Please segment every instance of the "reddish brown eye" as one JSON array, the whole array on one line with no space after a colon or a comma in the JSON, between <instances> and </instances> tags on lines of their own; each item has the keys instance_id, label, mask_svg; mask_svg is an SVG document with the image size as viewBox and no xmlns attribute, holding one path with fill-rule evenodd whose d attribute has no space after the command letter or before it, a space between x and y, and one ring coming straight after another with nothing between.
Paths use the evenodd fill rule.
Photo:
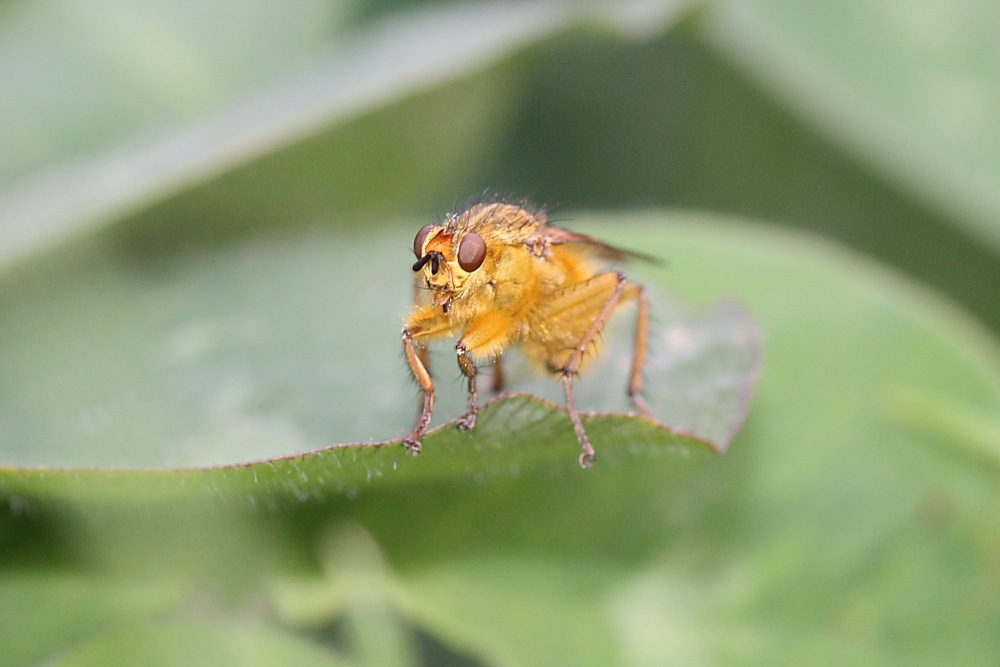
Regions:
<instances>
[{"instance_id":1,"label":"reddish brown eye","mask_svg":"<svg viewBox=\"0 0 1000 667\"><path fill-rule=\"evenodd\" d=\"M424 242L428 234L435 226L430 224L421 228L416 234L413 247L414 253L417 259L421 259L421 254Z\"/></svg>"},{"instance_id":2,"label":"reddish brown eye","mask_svg":"<svg viewBox=\"0 0 1000 667\"><path fill-rule=\"evenodd\" d=\"M475 271L483 264L486 254L486 242L477 234L470 232L465 234L460 242L458 252L458 261L459 265L464 271L469 272Z\"/></svg>"}]
</instances>

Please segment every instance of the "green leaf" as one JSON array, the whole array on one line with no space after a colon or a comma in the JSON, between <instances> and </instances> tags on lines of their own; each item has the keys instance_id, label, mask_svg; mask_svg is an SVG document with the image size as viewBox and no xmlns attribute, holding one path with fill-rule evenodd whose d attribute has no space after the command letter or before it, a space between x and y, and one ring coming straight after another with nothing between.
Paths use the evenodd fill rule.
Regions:
<instances>
[{"instance_id":1,"label":"green leaf","mask_svg":"<svg viewBox=\"0 0 1000 667\"><path fill-rule=\"evenodd\" d=\"M1000 17L996 3L986 0L891 2L798 2L786 0L739 0L714 4L708 24L710 40L807 120L898 183L993 248L1000 251L1000 148L1000 131L995 120L1000 114L1000 44L995 36Z\"/></svg>"},{"instance_id":2,"label":"green leaf","mask_svg":"<svg viewBox=\"0 0 1000 667\"><path fill-rule=\"evenodd\" d=\"M552 402L514 395L486 406L475 430L465 434L449 424L426 436L424 453L415 461L400 445L418 406L412 382L400 358L398 332L410 293L407 243L416 225L358 234L303 233L165 255L151 268L103 245L62 254L47 267L11 275L4 288L5 326L0 333L0 418L5 426L0 484L8 491L131 496L210 489L235 494L289 492L300 498L349 491L373 477L507 474L549 461L573 463L578 447L566 414ZM757 332L743 311L731 305L696 315L688 312L653 291L653 323L643 390L654 412L671 430L639 417L603 415L585 418L593 440L607 459L656 448L725 448L745 416L757 366ZM629 410L624 390L632 351L631 318L622 314L606 336L606 353L578 382L578 405L591 411ZM436 358L439 382L438 422L464 414L464 394L454 363ZM562 402L561 388L550 377L539 378L515 358L507 370L511 386ZM214 469L113 472L78 468L199 467L238 464ZM639 279L655 288L670 275L636 266ZM385 446L357 445L301 454L337 442L380 442L396 438ZM668 246L652 229L635 247Z\"/></svg>"}]
</instances>

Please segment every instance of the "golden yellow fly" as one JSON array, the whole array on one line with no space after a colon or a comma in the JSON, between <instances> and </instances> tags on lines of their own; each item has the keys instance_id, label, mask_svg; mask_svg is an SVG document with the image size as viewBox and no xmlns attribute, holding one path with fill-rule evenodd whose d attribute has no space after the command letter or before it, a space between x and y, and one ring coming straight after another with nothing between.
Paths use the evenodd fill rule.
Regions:
<instances>
[{"instance_id":1,"label":"golden yellow fly","mask_svg":"<svg viewBox=\"0 0 1000 667\"><path fill-rule=\"evenodd\" d=\"M426 342L461 333L455 348L459 368L468 380L468 411L457 424L462 429L474 428L478 406L476 387L477 365L493 364L494 392L502 391L501 356L508 347L518 345L529 359L560 378L565 389L566 406L581 448L580 465L590 467L595 455L575 406L572 381L595 349L598 336L618 303L634 298L638 301L633 360L626 392L637 410L648 417L649 411L639 394L647 334L648 308L643 287L627 280L621 272L601 272L599 259L621 259L625 253L588 236L548 225L544 213L508 203L475 204L438 225L426 225L416 233L413 248L417 260L412 268L415 273L414 305L407 317L401 338L407 364L422 392L422 404L415 424L404 444L416 453L432 416L435 389L428 368Z\"/></svg>"}]
</instances>

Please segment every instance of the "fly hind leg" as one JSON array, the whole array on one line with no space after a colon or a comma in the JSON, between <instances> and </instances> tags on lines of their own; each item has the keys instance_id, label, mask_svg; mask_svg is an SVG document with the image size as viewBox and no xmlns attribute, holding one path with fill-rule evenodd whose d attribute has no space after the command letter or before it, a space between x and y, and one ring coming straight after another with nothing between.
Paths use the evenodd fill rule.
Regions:
<instances>
[{"instance_id":1,"label":"fly hind leg","mask_svg":"<svg viewBox=\"0 0 1000 667\"><path fill-rule=\"evenodd\" d=\"M502 357L498 356L493 361L493 371L491 392L495 395L502 393L505 387L505 379L502 366Z\"/></svg>"},{"instance_id":2,"label":"fly hind leg","mask_svg":"<svg viewBox=\"0 0 1000 667\"><path fill-rule=\"evenodd\" d=\"M640 414L648 418L653 418L647 404L640 394L642 382L642 371L645 359L648 330L648 304L645 290L639 285L635 283L626 283L622 295L622 299L636 298L638 306L636 316L633 359L627 392L629 398L636 409Z\"/></svg>"},{"instance_id":3,"label":"fly hind leg","mask_svg":"<svg viewBox=\"0 0 1000 667\"><path fill-rule=\"evenodd\" d=\"M596 340L615 308L621 301L636 298L639 303L636 330L636 345L627 393L640 413L649 414L639 394L647 331L647 302L641 286L627 281L622 273L609 273L596 276L586 281L563 290L544 312L539 314L553 327L574 331L570 348L558 346L550 347L547 354L547 365L560 376L566 395L566 406L581 448L580 465L588 468L594 461L595 453L584 428L574 399L573 382ZM580 312L593 312L597 314L581 319Z\"/></svg>"},{"instance_id":4,"label":"fly hind leg","mask_svg":"<svg viewBox=\"0 0 1000 667\"><path fill-rule=\"evenodd\" d=\"M613 281L611 291L598 312L577 342L572 351L560 369L562 383L565 390L567 410L571 419L577 439L583 451L579 459L581 467L591 467L595 458L595 452L589 440L576 407L573 392L573 379L579 371L585 355L606 323L614 309L621 299L628 283L621 272L614 274L602 274L579 286L573 292L580 292L579 297L587 299L600 300L602 294L607 292L609 282Z\"/></svg>"}]
</instances>

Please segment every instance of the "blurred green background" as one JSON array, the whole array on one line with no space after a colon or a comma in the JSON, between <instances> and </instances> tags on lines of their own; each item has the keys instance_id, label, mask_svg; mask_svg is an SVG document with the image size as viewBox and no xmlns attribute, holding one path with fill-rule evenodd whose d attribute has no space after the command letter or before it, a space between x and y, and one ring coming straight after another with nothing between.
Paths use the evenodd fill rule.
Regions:
<instances>
[{"instance_id":1,"label":"blurred green background","mask_svg":"<svg viewBox=\"0 0 1000 667\"><path fill-rule=\"evenodd\" d=\"M1000 56L1000 6L987 0L506 2L47 0L7 0L0 13L0 664L519 664L995 664L1000 656ZM700 310L723 298L737 298L756 321L763 343L759 382L744 428L721 458L621 418L590 421L603 460L590 472L576 469L573 436L560 412L531 401L502 403L468 441L443 430L418 460L388 449L214 468L314 450L329 443L397 438L411 420L416 398L398 349L414 230L486 191L546 204L559 223L666 259L666 268L630 265L629 274L654 289L654 328L669 325L675 297ZM441 422L461 411L460 385L442 369Z\"/></svg>"}]
</instances>

